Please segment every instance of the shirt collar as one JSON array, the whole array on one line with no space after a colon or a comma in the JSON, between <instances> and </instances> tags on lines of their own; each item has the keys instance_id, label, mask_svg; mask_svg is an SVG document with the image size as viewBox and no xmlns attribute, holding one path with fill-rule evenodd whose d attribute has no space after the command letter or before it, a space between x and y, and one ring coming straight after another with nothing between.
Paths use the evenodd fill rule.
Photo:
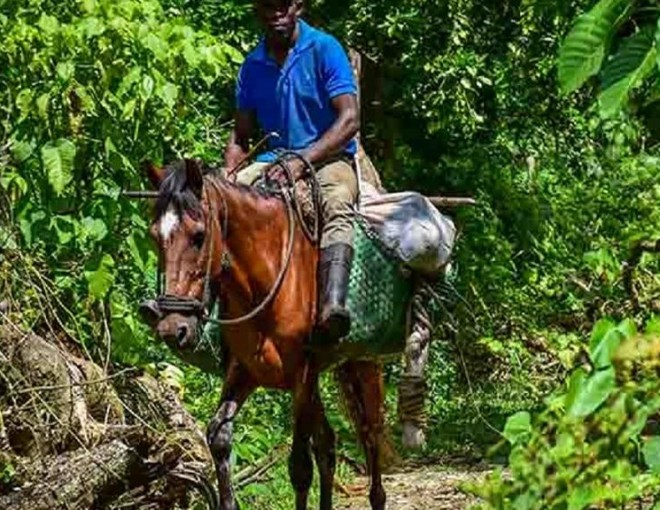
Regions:
<instances>
[{"instance_id":1,"label":"shirt collar","mask_svg":"<svg viewBox=\"0 0 660 510\"><path fill-rule=\"evenodd\" d=\"M298 53L306 49L313 44L314 40L314 29L302 19L298 19L298 23L299 35L297 40L294 46L293 50Z\"/></svg>"}]
</instances>

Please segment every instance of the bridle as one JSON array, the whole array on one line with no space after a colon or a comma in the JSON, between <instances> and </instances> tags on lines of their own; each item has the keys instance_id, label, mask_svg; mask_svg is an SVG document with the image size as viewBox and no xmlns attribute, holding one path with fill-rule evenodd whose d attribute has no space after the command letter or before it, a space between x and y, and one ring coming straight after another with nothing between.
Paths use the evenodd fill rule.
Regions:
<instances>
[{"instance_id":1,"label":"bridle","mask_svg":"<svg viewBox=\"0 0 660 510\"><path fill-rule=\"evenodd\" d=\"M209 232L207 258L207 265L204 280L204 289L201 301L195 298L178 296L160 293L160 287L161 275L158 276L159 288L159 295L156 300L159 312L164 316L173 313L196 316L202 324L208 322L223 326L237 325L253 319L261 313L273 300L277 294L282 284L291 261L294 246L295 226L294 198L288 188L281 186L278 191L282 197L287 211L288 225L288 238L286 254L278 275L269 292L251 311L239 317L228 319L219 319L211 318L209 312L214 297L211 291L211 268L213 244L213 230L211 223L216 217L216 213L213 202L209 197L208 186L215 189L222 201L223 213L223 222L221 230L222 239L226 240L228 236L228 221L229 211L226 199L217 177L210 175L205 175L204 180L203 192L209 206L209 212L205 230ZM229 254L224 241L220 255L224 269L229 259ZM282 160L281 165L290 181L295 184L293 176L286 162ZM313 167L299 155L292 153L304 160L308 169Z\"/></svg>"}]
</instances>

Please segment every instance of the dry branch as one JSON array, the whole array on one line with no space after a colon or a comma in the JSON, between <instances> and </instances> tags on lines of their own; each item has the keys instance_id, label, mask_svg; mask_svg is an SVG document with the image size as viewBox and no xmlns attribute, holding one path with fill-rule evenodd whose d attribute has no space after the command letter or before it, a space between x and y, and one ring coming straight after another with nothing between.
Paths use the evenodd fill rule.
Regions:
<instances>
[{"instance_id":1,"label":"dry branch","mask_svg":"<svg viewBox=\"0 0 660 510\"><path fill-rule=\"evenodd\" d=\"M236 474L234 478L234 485L236 489L240 489L258 481L262 480L266 473L288 455L289 449L289 445L280 445L264 458L259 461L256 465L252 465Z\"/></svg>"}]
</instances>

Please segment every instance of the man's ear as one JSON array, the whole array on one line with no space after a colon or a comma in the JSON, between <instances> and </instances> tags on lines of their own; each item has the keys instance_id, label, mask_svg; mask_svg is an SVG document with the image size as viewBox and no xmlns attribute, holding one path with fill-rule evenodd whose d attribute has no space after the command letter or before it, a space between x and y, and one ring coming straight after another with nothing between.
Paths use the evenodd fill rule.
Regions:
<instances>
[{"instance_id":1,"label":"man's ear","mask_svg":"<svg viewBox=\"0 0 660 510\"><path fill-rule=\"evenodd\" d=\"M188 187L194 192L196 196L201 198L203 186L203 172L199 160L193 159L185 159L185 163L187 183Z\"/></svg>"},{"instance_id":2,"label":"man's ear","mask_svg":"<svg viewBox=\"0 0 660 510\"><path fill-rule=\"evenodd\" d=\"M152 161L146 160L141 163L141 167L143 171L147 176L150 182L155 189L159 189L162 182L165 177L165 170L161 167L156 166Z\"/></svg>"},{"instance_id":3,"label":"man's ear","mask_svg":"<svg viewBox=\"0 0 660 510\"><path fill-rule=\"evenodd\" d=\"M297 16L301 16L303 14L304 10L304 1L302 0L294 0L295 5L296 9L296 14Z\"/></svg>"}]
</instances>

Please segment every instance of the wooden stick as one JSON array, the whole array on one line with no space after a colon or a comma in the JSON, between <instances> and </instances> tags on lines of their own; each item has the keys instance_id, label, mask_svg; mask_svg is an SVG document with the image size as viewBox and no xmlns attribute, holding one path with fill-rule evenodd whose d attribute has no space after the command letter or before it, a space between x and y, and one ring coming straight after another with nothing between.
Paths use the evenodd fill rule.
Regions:
<instances>
[{"instance_id":1,"label":"wooden stick","mask_svg":"<svg viewBox=\"0 0 660 510\"><path fill-rule=\"evenodd\" d=\"M228 170L226 176L229 177L235 173L239 172L242 166L254 156L261 147L265 145L267 141L271 138L280 138L279 134L276 132L271 132L267 134L253 146L243 158L232 168Z\"/></svg>"},{"instance_id":2,"label":"wooden stick","mask_svg":"<svg viewBox=\"0 0 660 510\"><path fill-rule=\"evenodd\" d=\"M143 199L153 199L158 198L160 192L154 191L132 191L122 190L121 195L128 198Z\"/></svg>"},{"instance_id":3,"label":"wooden stick","mask_svg":"<svg viewBox=\"0 0 660 510\"><path fill-rule=\"evenodd\" d=\"M475 199L466 197L447 197L436 196L432 197L427 197L432 204L437 207L443 208L453 208L463 206L474 206L478 203Z\"/></svg>"}]
</instances>

